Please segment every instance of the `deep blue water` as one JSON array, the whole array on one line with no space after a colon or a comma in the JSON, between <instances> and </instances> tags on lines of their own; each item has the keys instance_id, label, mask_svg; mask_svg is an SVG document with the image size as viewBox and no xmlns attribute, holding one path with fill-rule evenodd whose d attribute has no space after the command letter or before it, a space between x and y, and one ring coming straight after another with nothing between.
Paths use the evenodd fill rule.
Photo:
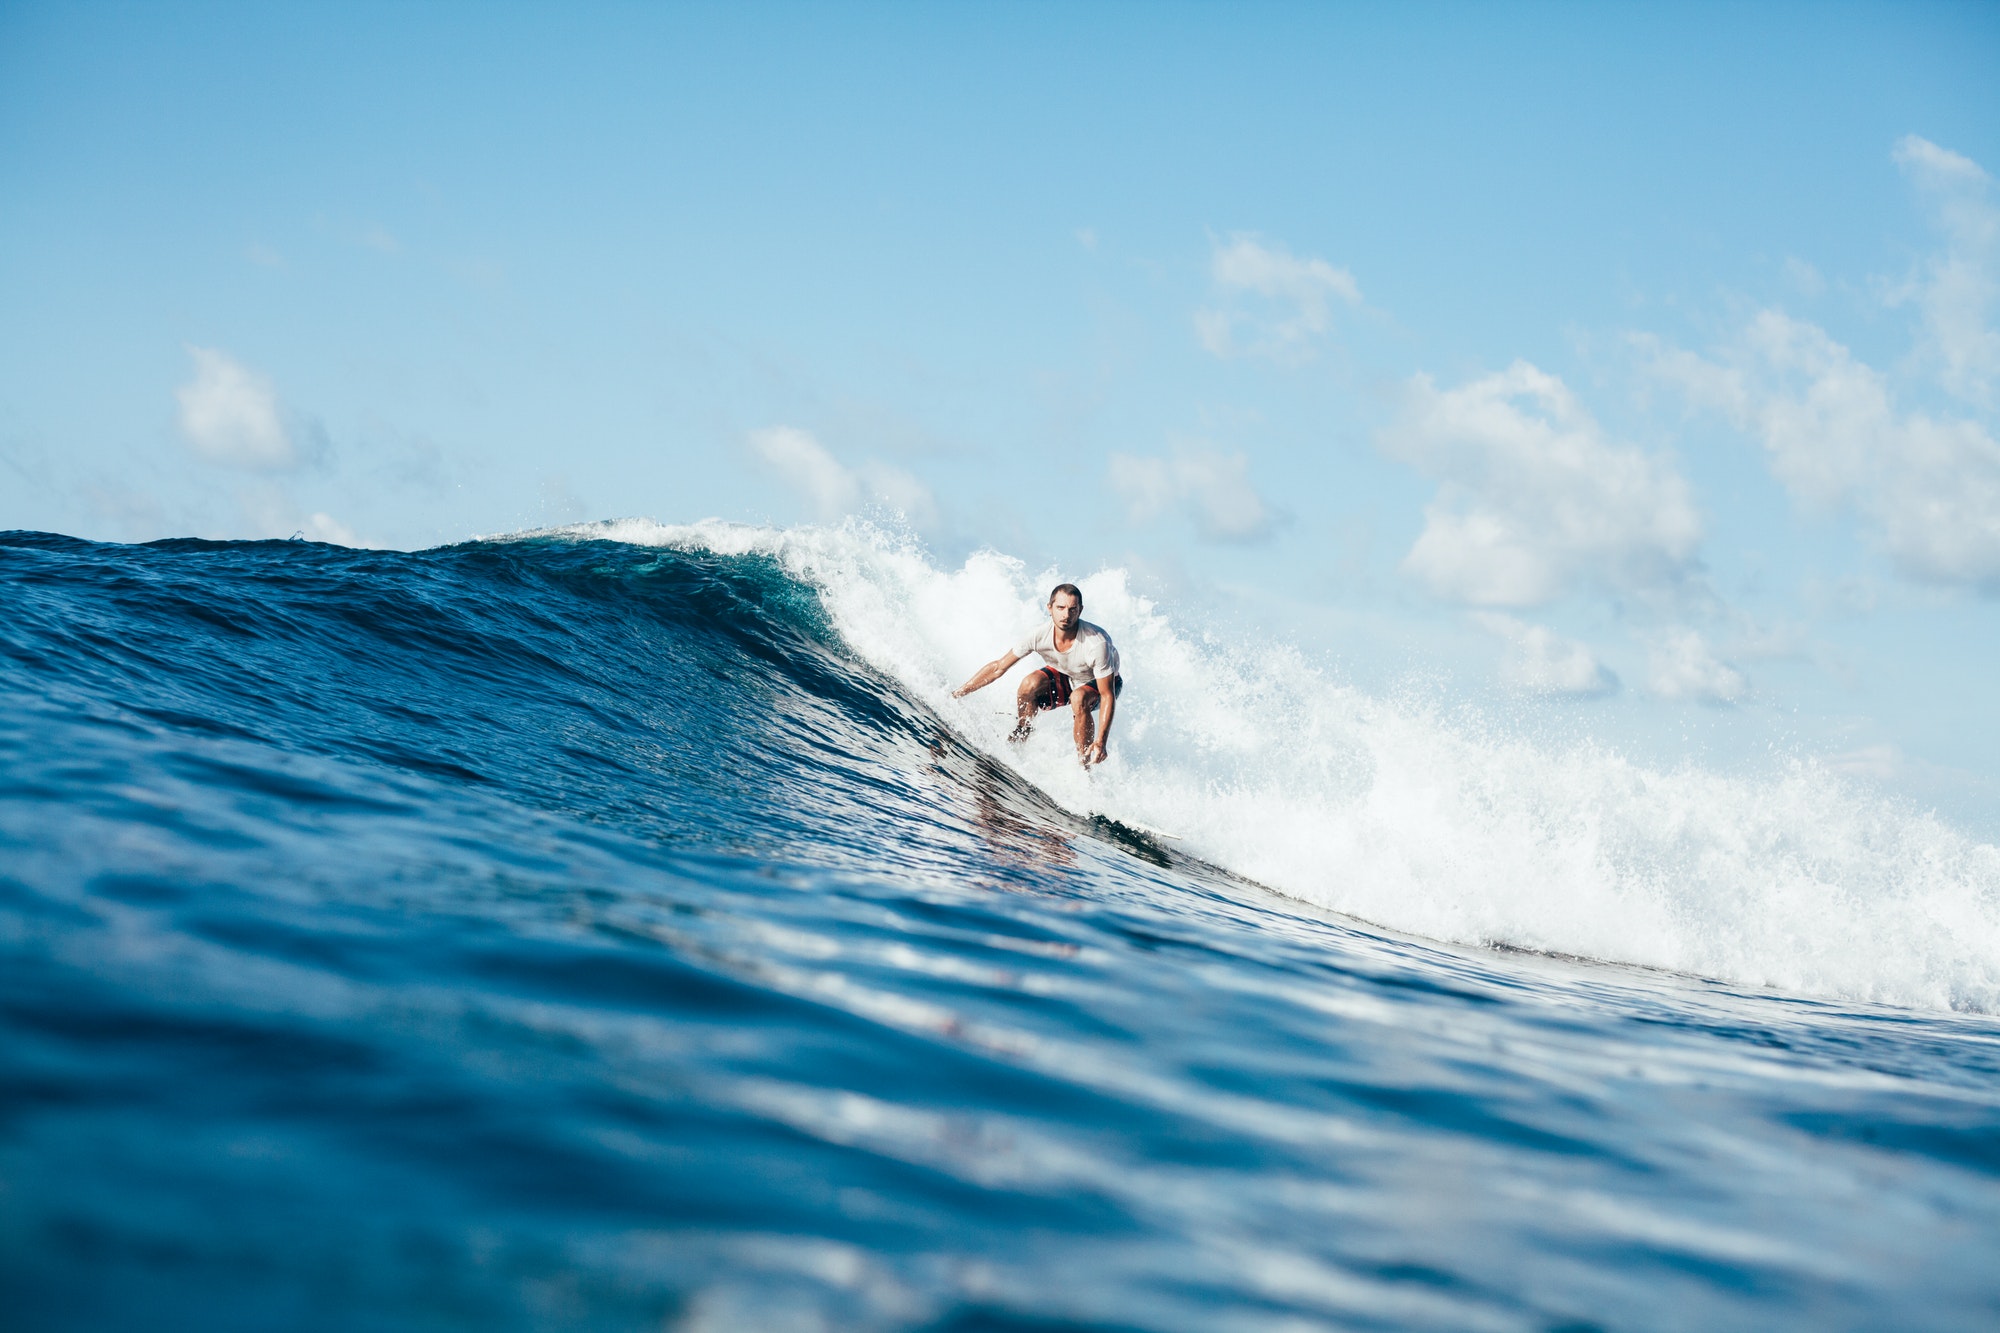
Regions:
<instances>
[{"instance_id":1,"label":"deep blue water","mask_svg":"<svg viewBox=\"0 0 2000 1333\"><path fill-rule=\"evenodd\" d=\"M814 592L767 559L546 539L380 554L298 543L106 545L20 532L0 537L0 1308L9 1329L1980 1329L2000 1326L2000 1020L1827 1002L1609 964L1426 943L1305 907L1115 824L1067 813L843 647Z\"/></svg>"}]
</instances>

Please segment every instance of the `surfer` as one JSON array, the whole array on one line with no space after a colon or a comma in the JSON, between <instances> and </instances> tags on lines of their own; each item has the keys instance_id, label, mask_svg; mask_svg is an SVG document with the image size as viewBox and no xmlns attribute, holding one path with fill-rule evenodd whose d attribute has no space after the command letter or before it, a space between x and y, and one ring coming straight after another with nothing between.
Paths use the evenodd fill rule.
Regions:
<instances>
[{"instance_id":1,"label":"surfer","mask_svg":"<svg viewBox=\"0 0 2000 1333\"><path fill-rule=\"evenodd\" d=\"M1083 596L1075 584L1062 583L1051 592L1048 603L1049 619L1027 634L1013 649L983 667L951 696L959 699L996 681L1022 658L1035 653L1048 665L1023 677L1017 692L1017 724L1009 740L1024 741L1030 733L1035 714L1067 705L1072 708L1074 736L1080 758L1086 767L1103 762L1122 682L1118 652L1104 629L1081 619ZM1102 704L1102 718L1093 717Z\"/></svg>"}]
</instances>

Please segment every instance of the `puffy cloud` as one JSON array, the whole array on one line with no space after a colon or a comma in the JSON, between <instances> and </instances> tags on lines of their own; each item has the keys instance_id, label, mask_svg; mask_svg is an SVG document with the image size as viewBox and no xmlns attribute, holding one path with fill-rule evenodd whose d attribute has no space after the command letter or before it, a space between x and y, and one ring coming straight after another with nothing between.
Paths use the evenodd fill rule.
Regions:
<instances>
[{"instance_id":1,"label":"puffy cloud","mask_svg":"<svg viewBox=\"0 0 2000 1333\"><path fill-rule=\"evenodd\" d=\"M1988 174L1972 160L1912 134L1903 137L1894 147L1892 155L1897 164L1912 174L1928 182L1970 184L1984 183L1990 180Z\"/></svg>"},{"instance_id":2,"label":"puffy cloud","mask_svg":"<svg viewBox=\"0 0 2000 1333\"><path fill-rule=\"evenodd\" d=\"M843 464L808 431L782 426L752 431L746 439L750 454L805 499L822 521L832 521L872 503L901 514L911 525L924 529L934 528L938 521L938 508L931 489L912 474L878 460L869 460L854 470Z\"/></svg>"},{"instance_id":3,"label":"puffy cloud","mask_svg":"<svg viewBox=\"0 0 2000 1333\"><path fill-rule=\"evenodd\" d=\"M1648 688L1664 698L1716 704L1733 704L1747 696L1750 684L1740 671L1719 659L1699 632L1684 628L1664 632L1652 641L1649 656Z\"/></svg>"},{"instance_id":4,"label":"puffy cloud","mask_svg":"<svg viewBox=\"0 0 2000 1333\"><path fill-rule=\"evenodd\" d=\"M927 485L911 473L878 460L871 459L864 462L859 469L859 480L874 502L901 515L914 527L925 530L935 529L939 522L939 511L934 495Z\"/></svg>"},{"instance_id":5,"label":"puffy cloud","mask_svg":"<svg viewBox=\"0 0 2000 1333\"><path fill-rule=\"evenodd\" d=\"M1495 613L1477 613L1475 619L1482 627L1508 643L1509 651L1501 660L1500 673L1504 684L1528 693L1589 697L1613 693L1619 685L1616 675L1603 665L1587 645L1559 636L1547 628Z\"/></svg>"},{"instance_id":6,"label":"puffy cloud","mask_svg":"<svg viewBox=\"0 0 2000 1333\"><path fill-rule=\"evenodd\" d=\"M300 455L285 424L276 395L270 382L219 350L189 346L187 350L195 363L195 377L177 390L179 430L197 454L212 462L253 470L269 471L296 467Z\"/></svg>"},{"instance_id":7,"label":"puffy cloud","mask_svg":"<svg viewBox=\"0 0 2000 1333\"><path fill-rule=\"evenodd\" d=\"M1172 512L1188 515L1204 538L1217 542L1251 543L1270 537L1280 517L1249 482L1247 456L1200 449L1182 449L1169 458L1113 453L1107 465L1110 484L1127 502L1132 522L1147 522Z\"/></svg>"},{"instance_id":8,"label":"puffy cloud","mask_svg":"<svg viewBox=\"0 0 2000 1333\"><path fill-rule=\"evenodd\" d=\"M1820 296L1826 289L1825 279L1814 265L1797 257L1788 257L1783 266L1784 276L1799 293L1809 298Z\"/></svg>"},{"instance_id":9,"label":"puffy cloud","mask_svg":"<svg viewBox=\"0 0 2000 1333\"><path fill-rule=\"evenodd\" d=\"M1823 509L1849 508L1901 574L1915 580L2000 592L2000 446L1981 417L1991 410L2000 369L2000 336L1989 319L2000 290L2000 213L1992 199L1992 177L1973 161L1912 134L1897 143L1893 158L1935 211L1947 243L1887 298L1915 303L1924 315L1917 360L1946 390L1972 406L1972 417L1903 409L1890 377L1861 361L1818 326L1770 308L1755 315L1733 341L1706 357L1639 337L1658 377L1679 387L1692 404L1720 413L1763 442L1773 474L1798 500Z\"/></svg>"},{"instance_id":10,"label":"puffy cloud","mask_svg":"<svg viewBox=\"0 0 2000 1333\"><path fill-rule=\"evenodd\" d=\"M324 512L314 512L307 517L300 532L305 537L311 540L349 547L362 547L368 544L358 539L352 529Z\"/></svg>"},{"instance_id":11,"label":"puffy cloud","mask_svg":"<svg viewBox=\"0 0 2000 1333\"><path fill-rule=\"evenodd\" d=\"M1210 275L1221 299L1217 305L1197 311L1194 322L1203 345L1217 357L1256 356L1291 365L1311 358L1314 342L1329 330L1333 302L1360 305L1362 296L1352 274L1319 258L1301 259L1280 245L1267 245L1256 237L1239 233L1213 249Z\"/></svg>"},{"instance_id":12,"label":"puffy cloud","mask_svg":"<svg viewBox=\"0 0 2000 1333\"><path fill-rule=\"evenodd\" d=\"M1930 257L1891 300L1914 300L1924 315L1924 335L1920 350L1936 370L1941 385L1968 402L1992 406L1996 379L2000 379L2000 333L1988 318L2000 293L2000 209L1993 200L1993 180L1977 163L1912 134L1896 144L1893 158L1930 206L1945 236L1945 249Z\"/></svg>"},{"instance_id":13,"label":"puffy cloud","mask_svg":"<svg viewBox=\"0 0 2000 1333\"><path fill-rule=\"evenodd\" d=\"M1693 404L1720 412L1763 442L1773 474L1799 500L1821 508L1849 507L1862 516L1872 538L1903 574L1916 580L2000 590L2000 446L1976 420L1899 411L1889 381L1816 326L1768 309L1756 315L1736 342L1714 360L1642 339L1656 374L1679 387Z\"/></svg>"},{"instance_id":14,"label":"puffy cloud","mask_svg":"<svg viewBox=\"0 0 2000 1333\"><path fill-rule=\"evenodd\" d=\"M861 488L853 473L832 456L809 432L789 427L774 427L751 432L747 440L751 453L794 490L800 493L822 518L831 519L853 511L860 504Z\"/></svg>"},{"instance_id":15,"label":"puffy cloud","mask_svg":"<svg viewBox=\"0 0 2000 1333\"><path fill-rule=\"evenodd\" d=\"M1686 483L1670 461L1609 440L1562 382L1523 360L1505 370L1444 392L1425 374L1410 381L1404 415L1380 437L1383 451L1441 480L1439 494L1426 509L1424 526L1403 567L1445 598L1475 605L1525 607L1546 603L1581 582L1598 581L1623 590L1660 591L1687 580L1703 528Z\"/></svg>"}]
</instances>

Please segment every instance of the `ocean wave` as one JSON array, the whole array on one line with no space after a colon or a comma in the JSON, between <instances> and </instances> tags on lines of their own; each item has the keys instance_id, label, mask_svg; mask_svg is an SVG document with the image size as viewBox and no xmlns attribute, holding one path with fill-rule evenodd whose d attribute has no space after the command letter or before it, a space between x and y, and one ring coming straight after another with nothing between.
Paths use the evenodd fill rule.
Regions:
<instances>
[{"instance_id":1,"label":"ocean wave","mask_svg":"<svg viewBox=\"0 0 2000 1333\"><path fill-rule=\"evenodd\" d=\"M1644 767L1599 744L1548 745L1415 703L1369 696L1284 647L1247 654L1178 624L1115 568L1080 579L1089 617L1113 633L1129 671L1112 765L1086 778L1054 727L1023 748L1004 743L1011 724L1004 683L961 702L948 691L1034 621L1057 574L987 550L954 569L939 568L916 541L863 523L778 530L715 522L675 526L627 519L561 530L565 536L773 560L816 593L846 646L998 763L1006 764L1070 810L1175 831L1184 850L1254 881L1346 915L1439 940L1510 947L1655 967L1799 994L1991 1013L2000 1010L2000 851L1806 758L1755 776Z\"/></svg>"},{"instance_id":2,"label":"ocean wave","mask_svg":"<svg viewBox=\"0 0 2000 1333\"><path fill-rule=\"evenodd\" d=\"M1057 726L1010 748L1005 695L949 700L948 689L1035 615L1047 577L990 554L941 570L915 545L876 531L620 524L393 553L284 542L120 545L0 533L0 1287L20 1328L923 1329L1973 1327L1992 1309L2000 1071L1993 1018L1799 998L1804 991L1988 1005L1991 850L1804 765L1763 780L1643 770L1599 749L1543 747L1349 688L1291 652L1243 666L1105 573L1083 582L1130 672L1111 765L1087 779Z\"/></svg>"}]
</instances>

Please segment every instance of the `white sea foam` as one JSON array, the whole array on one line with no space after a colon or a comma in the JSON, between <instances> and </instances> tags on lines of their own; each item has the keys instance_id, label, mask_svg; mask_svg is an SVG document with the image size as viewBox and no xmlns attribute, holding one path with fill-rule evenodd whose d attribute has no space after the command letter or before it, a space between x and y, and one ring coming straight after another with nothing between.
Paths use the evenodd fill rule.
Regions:
<instances>
[{"instance_id":1,"label":"white sea foam","mask_svg":"<svg viewBox=\"0 0 2000 1333\"><path fill-rule=\"evenodd\" d=\"M948 692L1040 617L1051 576L986 551L954 570L938 569L918 546L863 525L775 530L712 522L675 528L632 519L583 529L591 536L728 553L765 552L817 588L837 629L856 652L932 706L963 735L1070 807L1175 831L1185 850L1295 897L1403 931L1464 943L1493 943L1654 966L1801 994L2000 1013L2000 849L1860 788L1831 770L1803 760L1765 778L1641 767L1598 745L1553 746L1473 728L1416 705L1373 697L1329 678L1294 652L1232 657L1179 628L1114 569L1081 580L1089 618L1113 633L1129 683L1119 706L1112 762L1088 778L1076 764L1065 717L1052 717L1026 747L1010 746L1012 679L962 701Z\"/></svg>"}]
</instances>

